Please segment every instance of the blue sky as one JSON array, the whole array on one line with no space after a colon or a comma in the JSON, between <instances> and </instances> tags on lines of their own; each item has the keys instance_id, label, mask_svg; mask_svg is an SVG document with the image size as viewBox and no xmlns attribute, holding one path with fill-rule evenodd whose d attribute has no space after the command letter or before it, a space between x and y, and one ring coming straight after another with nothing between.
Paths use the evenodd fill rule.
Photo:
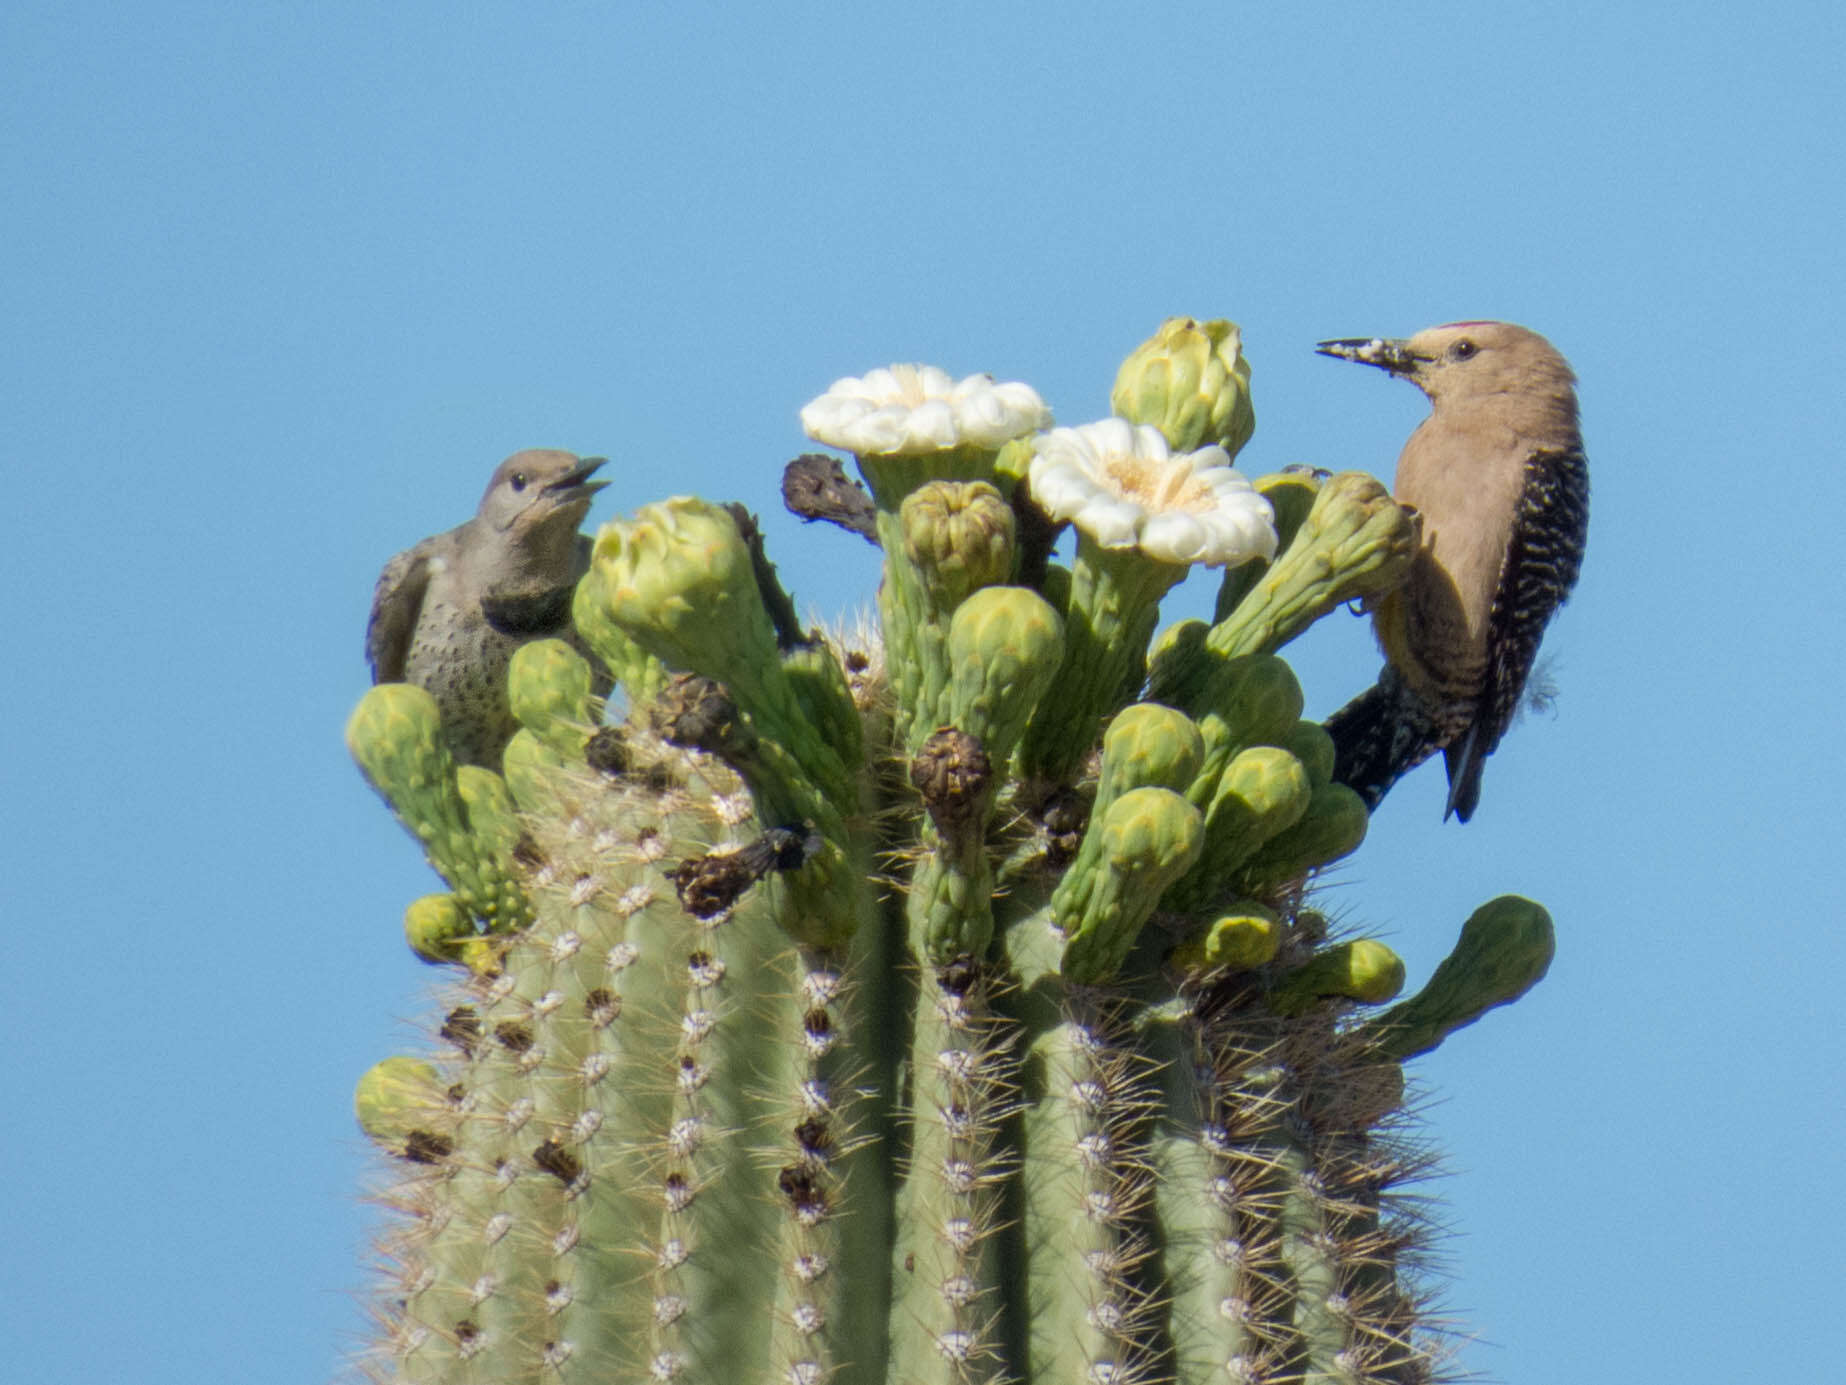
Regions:
<instances>
[{"instance_id":1,"label":"blue sky","mask_svg":"<svg viewBox=\"0 0 1846 1385\"><path fill-rule=\"evenodd\" d=\"M325 1380L354 1340L368 1220L349 1089L367 1064L405 1045L431 979L400 944L400 909L432 879L345 758L339 728L365 683L360 640L373 577L391 552L468 516L495 461L528 444L613 457L595 520L675 491L744 499L763 512L780 571L806 607L834 615L869 598L871 552L776 512L779 463L804 447L795 411L837 376L904 359L1031 381L1069 423L1101 415L1118 358L1174 312L1242 322L1259 420L1246 471L1302 462L1386 473L1423 404L1408 387L1312 355L1314 340L1502 316L1544 331L1578 368L1594 489L1584 580L1546 642L1559 705L1516 731L1492 762L1475 822L1442 827L1439 770L1406 781L1333 885L1332 904L1390 937L1420 982L1475 904L1507 889L1544 899L1560 926L1559 959L1541 988L1421 1063L1441 1146L1464 1367L1508 1382L1805 1379L1836 1355L1842 1167L1841 600L1842 21L1835 5L1462 6L1450 4L824 5L12 4L0 12L0 354L8 499L0 508L7 781L4 1132L0 1324L13 1378L38 1382ZM1365 624L1339 616L1293 651L1314 713L1327 713L1376 671Z\"/></svg>"}]
</instances>

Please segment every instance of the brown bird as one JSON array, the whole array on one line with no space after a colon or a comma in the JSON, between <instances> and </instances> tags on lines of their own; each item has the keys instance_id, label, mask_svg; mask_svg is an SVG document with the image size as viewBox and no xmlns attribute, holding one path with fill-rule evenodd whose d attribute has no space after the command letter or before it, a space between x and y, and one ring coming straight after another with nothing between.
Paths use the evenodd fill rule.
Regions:
<instances>
[{"instance_id":1,"label":"brown bird","mask_svg":"<svg viewBox=\"0 0 1846 1385\"><path fill-rule=\"evenodd\" d=\"M1377 683L1326 722L1337 749L1336 777L1375 806L1399 777L1441 748L1451 785L1445 812L1467 822L1478 805L1484 761L1498 745L1518 708L1545 626L1577 581L1587 536L1588 478L1572 369L1545 339L1521 326L1475 320L1429 328L1405 340L1349 339L1319 342L1320 353L1376 366L1421 388L1433 411L1413 432L1398 460L1394 494L1421 516L1421 539L1406 586L1374 605L1375 630L1388 661Z\"/></svg>"},{"instance_id":2,"label":"brown bird","mask_svg":"<svg viewBox=\"0 0 1846 1385\"><path fill-rule=\"evenodd\" d=\"M474 518L391 558L376 585L366 636L366 653L375 682L408 682L425 688L437 700L446 737L457 762L499 769L504 747L517 728L506 690L506 670L516 648L533 639L571 635L571 602L576 582L588 568L591 539L577 533L595 493L609 483L589 479L606 461L553 450L525 450L505 459L494 472Z\"/></svg>"}]
</instances>

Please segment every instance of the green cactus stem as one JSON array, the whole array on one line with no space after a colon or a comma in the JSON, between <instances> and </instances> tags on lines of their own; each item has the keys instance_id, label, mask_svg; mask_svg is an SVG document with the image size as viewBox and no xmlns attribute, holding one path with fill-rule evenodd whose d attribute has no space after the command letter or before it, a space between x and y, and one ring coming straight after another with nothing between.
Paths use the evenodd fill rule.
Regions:
<instances>
[{"instance_id":1,"label":"green cactus stem","mask_svg":"<svg viewBox=\"0 0 1846 1385\"><path fill-rule=\"evenodd\" d=\"M1283 1016L1299 1015L1321 1000L1338 997L1375 1005L1392 998L1401 990L1405 975L1404 964L1391 949L1376 940L1361 939L1325 949L1281 979L1269 996L1270 1007Z\"/></svg>"},{"instance_id":2,"label":"green cactus stem","mask_svg":"<svg viewBox=\"0 0 1846 1385\"><path fill-rule=\"evenodd\" d=\"M593 568L579 581L572 603L572 618L574 627L587 646L610 672L616 684L637 704L649 703L663 688L667 674L661 662L642 648L609 615L609 600L603 576Z\"/></svg>"},{"instance_id":3,"label":"green cactus stem","mask_svg":"<svg viewBox=\"0 0 1846 1385\"><path fill-rule=\"evenodd\" d=\"M592 565L602 579L608 618L670 669L696 673L724 684L743 711L771 738L790 752L805 774L823 791L840 789L847 780L838 752L816 734L783 666L775 629L762 600L752 555L727 510L686 497L642 508L633 521L605 524L593 549Z\"/></svg>"},{"instance_id":4,"label":"green cactus stem","mask_svg":"<svg viewBox=\"0 0 1846 1385\"><path fill-rule=\"evenodd\" d=\"M1520 896L1505 895L1480 906L1464 924L1457 944L1419 993L1368 1022L1360 1034L1388 1056L1401 1061L1433 1050L1454 1032L1469 1025L1491 1009L1520 998L1547 973L1556 944L1550 915L1540 904Z\"/></svg>"},{"instance_id":5,"label":"green cactus stem","mask_svg":"<svg viewBox=\"0 0 1846 1385\"><path fill-rule=\"evenodd\" d=\"M1358 849L1370 823L1362 799L1346 785L1331 783L1312 788L1304 811L1294 824L1272 835L1235 870L1234 878L1246 893L1260 893L1335 862Z\"/></svg>"},{"instance_id":6,"label":"green cactus stem","mask_svg":"<svg viewBox=\"0 0 1846 1385\"><path fill-rule=\"evenodd\" d=\"M1196 863L1204 842L1203 816L1179 794L1163 787L1134 788L1116 798L1105 813L1093 819L1086 843L1093 837L1098 846L1090 855L1095 864L1071 892L1081 907L1055 913L1057 923L1069 939L1061 969L1067 978L1081 984L1097 984L1115 977L1163 891Z\"/></svg>"},{"instance_id":7,"label":"green cactus stem","mask_svg":"<svg viewBox=\"0 0 1846 1385\"><path fill-rule=\"evenodd\" d=\"M1277 746L1294 736L1305 698L1289 665L1273 655L1247 655L1226 660L1207 649L1202 652L1206 676L1193 683L1198 692L1188 705L1200 727L1205 753L1198 776L1188 790L1189 799L1204 808L1216 798L1227 768L1239 753L1253 746Z\"/></svg>"},{"instance_id":8,"label":"green cactus stem","mask_svg":"<svg viewBox=\"0 0 1846 1385\"><path fill-rule=\"evenodd\" d=\"M942 607L932 598L929 581L906 541L903 507L910 495L935 483L975 485L994 493L996 448L967 444L908 454L860 453L858 460L876 505L877 538L887 554L905 554L906 561L887 563L878 597L900 742L913 750L931 730L919 709L930 705L931 674L940 672L939 632L954 606ZM991 571L994 545L1000 541L984 503L977 505L970 532L980 533L980 556L969 555L969 566L978 572ZM911 525L928 525L940 510L962 505L961 500L939 503L925 502L921 511L913 508ZM918 556L943 551L945 545L919 534Z\"/></svg>"},{"instance_id":9,"label":"green cactus stem","mask_svg":"<svg viewBox=\"0 0 1846 1385\"><path fill-rule=\"evenodd\" d=\"M1347 602L1381 595L1403 584L1418 539L1414 516L1394 501L1381 483L1361 472L1343 472L1325 481L1294 540L1232 612L1214 625L1206 645L1227 658L1245 654L1275 652L1326 613Z\"/></svg>"},{"instance_id":10,"label":"green cactus stem","mask_svg":"<svg viewBox=\"0 0 1846 1385\"><path fill-rule=\"evenodd\" d=\"M950 677L940 703L947 723L927 740L912 761L912 779L929 813L907 907L913 945L935 965L984 954L993 933L994 868L985 844L999 777L1041 696L1058 670L1063 649L1062 622L1043 599L1025 588L984 587L962 601L950 621L944 653Z\"/></svg>"},{"instance_id":11,"label":"green cactus stem","mask_svg":"<svg viewBox=\"0 0 1846 1385\"><path fill-rule=\"evenodd\" d=\"M1336 766L1336 750L1331 737L1319 723L1302 719L1282 739L1280 748L1287 750L1303 767L1311 785L1318 788L1330 782Z\"/></svg>"},{"instance_id":12,"label":"green cactus stem","mask_svg":"<svg viewBox=\"0 0 1846 1385\"><path fill-rule=\"evenodd\" d=\"M1271 504L1278 541L1278 553L1286 553L1310 513L1321 488L1322 477L1308 468L1297 467L1258 478L1254 486ZM1216 598L1214 623L1226 620L1272 566L1274 562L1256 558L1227 571Z\"/></svg>"},{"instance_id":13,"label":"green cactus stem","mask_svg":"<svg viewBox=\"0 0 1846 1385\"><path fill-rule=\"evenodd\" d=\"M1070 922L1070 929L1093 912L1092 895L1106 877L1103 825L1119 797L1136 788L1184 789L1196 776L1203 752L1202 738L1193 723L1181 714L1157 704L1143 703L1124 708L1114 719L1104 740L1101 767L1089 819L1089 828L1051 898L1053 916Z\"/></svg>"},{"instance_id":14,"label":"green cactus stem","mask_svg":"<svg viewBox=\"0 0 1846 1385\"><path fill-rule=\"evenodd\" d=\"M455 764L440 733L440 713L433 697L417 686L387 683L370 688L349 720L346 735L348 747L372 786L389 804L401 824L419 840L432 867L449 883L460 903L491 931L505 931L530 921L530 907L511 856L511 826L502 789L492 789L498 777L480 769L468 775L469 795L465 798ZM470 797L483 815L482 831L470 820Z\"/></svg>"},{"instance_id":15,"label":"green cactus stem","mask_svg":"<svg viewBox=\"0 0 1846 1385\"><path fill-rule=\"evenodd\" d=\"M1233 973L1248 971L1266 965L1275 957L1284 935L1283 919L1277 911L1254 901L1239 901L1225 913L1212 921L1201 935L1176 949L1170 961L1174 967L1193 973L1220 971Z\"/></svg>"},{"instance_id":16,"label":"green cactus stem","mask_svg":"<svg viewBox=\"0 0 1846 1385\"><path fill-rule=\"evenodd\" d=\"M406 908L404 919L405 938L412 952L421 959L432 964L460 962L464 960L466 944L480 937L475 921L465 906L453 894L443 893L419 897Z\"/></svg>"},{"instance_id":17,"label":"green cactus stem","mask_svg":"<svg viewBox=\"0 0 1846 1385\"><path fill-rule=\"evenodd\" d=\"M957 724L953 708L946 703L948 687L960 667L949 647L952 624L962 605L980 590L1008 580L1014 559L1014 514L996 488L986 483L933 481L906 496L899 510L906 569L917 576L911 614L911 635L919 683L910 694L919 713L909 719L913 749L940 724Z\"/></svg>"},{"instance_id":18,"label":"green cactus stem","mask_svg":"<svg viewBox=\"0 0 1846 1385\"><path fill-rule=\"evenodd\" d=\"M1026 776L1052 784L1068 783L1080 769L1110 712L1141 686L1145 671L1145 653L1157 619L1160 599L1187 573L1184 567L1151 559L1133 549L1107 550L1080 532L1066 611L1066 645L1063 665L1020 750Z\"/></svg>"},{"instance_id":19,"label":"green cactus stem","mask_svg":"<svg viewBox=\"0 0 1846 1385\"><path fill-rule=\"evenodd\" d=\"M509 699L515 718L566 762L580 759L597 720L591 705L593 678L589 663L562 639L530 641L515 652L508 671Z\"/></svg>"},{"instance_id":20,"label":"green cactus stem","mask_svg":"<svg viewBox=\"0 0 1846 1385\"><path fill-rule=\"evenodd\" d=\"M1168 903L1186 910L1208 907L1215 894L1222 895L1231 876L1252 859L1265 844L1296 825L1310 809L1314 792L1308 772L1290 752L1273 746L1257 745L1245 748L1230 760L1205 806L1205 843L1198 868L1183 880Z\"/></svg>"}]
</instances>

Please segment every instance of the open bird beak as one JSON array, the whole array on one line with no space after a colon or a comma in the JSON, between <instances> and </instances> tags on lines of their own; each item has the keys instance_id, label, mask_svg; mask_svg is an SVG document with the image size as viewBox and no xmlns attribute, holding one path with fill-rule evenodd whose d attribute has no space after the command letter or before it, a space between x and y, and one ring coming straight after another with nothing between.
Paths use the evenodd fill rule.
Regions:
<instances>
[{"instance_id":1,"label":"open bird beak","mask_svg":"<svg viewBox=\"0 0 1846 1385\"><path fill-rule=\"evenodd\" d=\"M545 487L547 494L555 497L559 503L565 504L581 500L586 502L598 491L608 486L611 482L588 480L592 475L608 461L606 457L591 457L581 459L577 466Z\"/></svg>"},{"instance_id":2,"label":"open bird beak","mask_svg":"<svg viewBox=\"0 0 1846 1385\"><path fill-rule=\"evenodd\" d=\"M1411 353L1405 340L1375 338L1335 339L1318 342L1315 348L1319 354L1374 366L1399 376L1412 374L1428 358Z\"/></svg>"}]
</instances>

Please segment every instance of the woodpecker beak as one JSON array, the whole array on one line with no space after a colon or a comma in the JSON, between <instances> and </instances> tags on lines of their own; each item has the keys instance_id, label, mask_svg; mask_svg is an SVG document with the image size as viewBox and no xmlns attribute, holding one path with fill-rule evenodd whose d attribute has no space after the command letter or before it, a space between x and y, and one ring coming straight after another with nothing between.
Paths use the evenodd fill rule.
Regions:
<instances>
[{"instance_id":1,"label":"woodpecker beak","mask_svg":"<svg viewBox=\"0 0 1846 1385\"><path fill-rule=\"evenodd\" d=\"M578 501L588 502L594 493L608 486L609 481L592 481L588 479L607 462L608 458L600 457L582 458L578 465L545 487L547 495L553 497L560 504L568 504Z\"/></svg>"},{"instance_id":2,"label":"woodpecker beak","mask_svg":"<svg viewBox=\"0 0 1846 1385\"><path fill-rule=\"evenodd\" d=\"M1367 338L1363 339L1337 339L1318 342L1315 349L1319 354L1378 367L1398 376L1413 375L1419 366L1431 358L1410 353L1407 341L1398 339Z\"/></svg>"}]
</instances>

